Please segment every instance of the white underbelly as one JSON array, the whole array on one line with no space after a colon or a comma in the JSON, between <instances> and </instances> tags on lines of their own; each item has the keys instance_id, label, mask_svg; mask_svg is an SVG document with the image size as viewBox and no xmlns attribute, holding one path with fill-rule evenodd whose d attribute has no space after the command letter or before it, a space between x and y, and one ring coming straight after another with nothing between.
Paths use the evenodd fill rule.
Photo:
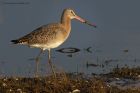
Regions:
<instances>
[{"instance_id":1,"label":"white underbelly","mask_svg":"<svg viewBox=\"0 0 140 93\"><path fill-rule=\"evenodd\" d=\"M53 43L55 42L47 44L33 44L29 46L31 47L40 48L44 50L48 49L55 48L61 45L64 41L61 41L57 42Z\"/></svg>"}]
</instances>

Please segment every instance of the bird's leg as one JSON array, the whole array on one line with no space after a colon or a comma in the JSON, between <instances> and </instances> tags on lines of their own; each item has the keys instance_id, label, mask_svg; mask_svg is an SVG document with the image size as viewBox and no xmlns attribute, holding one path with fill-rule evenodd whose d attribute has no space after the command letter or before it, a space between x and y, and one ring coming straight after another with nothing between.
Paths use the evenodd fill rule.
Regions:
<instances>
[{"instance_id":1,"label":"bird's leg","mask_svg":"<svg viewBox=\"0 0 140 93\"><path fill-rule=\"evenodd\" d=\"M54 76L54 78L56 78L56 74L53 66L51 60L51 53L49 48L48 50L48 61L51 68L52 72Z\"/></svg>"},{"instance_id":2,"label":"bird's leg","mask_svg":"<svg viewBox=\"0 0 140 93\"><path fill-rule=\"evenodd\" d=\"M40 53L38 55L35 59L36 63L36 70L35 77L38 77L38 68L40 57L40 56L43 52L43 49L41 49Z\"/></svg>"}]
</instances>

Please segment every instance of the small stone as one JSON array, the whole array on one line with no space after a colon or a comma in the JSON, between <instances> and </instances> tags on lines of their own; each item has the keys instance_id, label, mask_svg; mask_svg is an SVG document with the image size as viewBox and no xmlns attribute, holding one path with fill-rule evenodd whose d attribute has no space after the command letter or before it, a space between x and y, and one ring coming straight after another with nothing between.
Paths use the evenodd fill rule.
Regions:
<instances>
[{"instance_id":1,"label":"small stone","mask_svg":"<svg viewBox=\"0 0 140 93\"><path fill-rule=\"evenodd\" d=\"M80 93L80 90L78 89L76 89L71 92L73 93Z\"/></svg>"},{"instance_id":2,"label":"small stone","mask_svg":"<svg viewBox=\"0 0 140 93\"><path fill-rule=\"evenodd\" d=\"M1 84L5 87L7 86L6 83Z\"/></svg>"}]
</instances>

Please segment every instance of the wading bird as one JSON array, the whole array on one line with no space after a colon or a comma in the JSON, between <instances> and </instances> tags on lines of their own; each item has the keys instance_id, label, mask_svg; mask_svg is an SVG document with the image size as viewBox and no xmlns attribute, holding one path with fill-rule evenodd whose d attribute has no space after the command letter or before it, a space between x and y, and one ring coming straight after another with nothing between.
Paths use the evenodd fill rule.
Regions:
<instances>
[{"instance_id":1,"label":"wading bird","mask_svg":"<svg viewBox=\"0 0 140 93\"><path fill-rule=\"evenodd\" d=\"M55 78L56 76L55 71L51 61L51 54L50 50L59 46L67 39L70 33L71 29L71 19L76 19L82 22L83 23L87 24L91 26L96 27L96 25L91 24L87 21L83 19L76 15L74 11L73 10L68 8L69 9L64 9L62 14L60 22L56 23L52 23L50 24L44 25L36 29L30 33L20 38L15 40L12 40L10 41L14 43L12 44L17 44L26 45L30 47L40 48L41 50L37 57L36 58L36 77L38 73L38 68L40 54L41 55L47 48L48 52L48 61L54 76Z\"/></svg>"}]
</instances>

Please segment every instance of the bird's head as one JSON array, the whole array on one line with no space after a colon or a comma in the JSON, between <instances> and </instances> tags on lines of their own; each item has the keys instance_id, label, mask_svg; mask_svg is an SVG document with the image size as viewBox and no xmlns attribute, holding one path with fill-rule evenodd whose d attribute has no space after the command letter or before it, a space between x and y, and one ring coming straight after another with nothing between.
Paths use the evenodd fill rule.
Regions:
<instances>
[{"instance_id":1,"label":"bird's head","mask_svg":"<svg viewBox=\"0 0 140 93\"><path fill-rule=\"evenodd\" d=\"M69 8L68 9L64 9L63 14L64 15L71 19L76 19L83 23L87 24L91 26L96 27L96 25L95 24L91 24L86 20L82 18L75 14L77 13L73 12L75 11Z\"/></svg>"}]
</instances>

